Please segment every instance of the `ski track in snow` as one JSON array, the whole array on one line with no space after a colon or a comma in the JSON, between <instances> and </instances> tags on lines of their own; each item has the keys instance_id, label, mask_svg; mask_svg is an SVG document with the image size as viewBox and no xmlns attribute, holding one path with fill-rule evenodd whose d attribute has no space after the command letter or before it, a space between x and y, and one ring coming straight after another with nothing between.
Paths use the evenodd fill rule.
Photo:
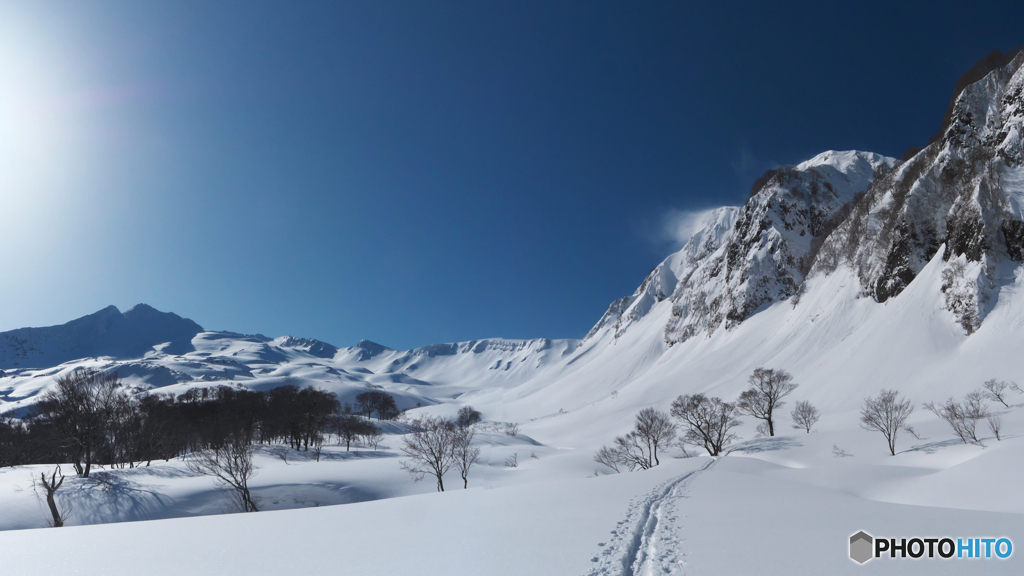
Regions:
<instances>
[{"instance_id":1,"label":"ski track in snow","mask_svg":"<svg viewBox=\"0 0 1024 576\"><path fill-rule=\"evenodd\" d=\"M632 502L629 507L626 518L618 523L609 542L598 544L604 548L600 555L591 559L597 565L588 572L586 576L647 576L681 574L685 563L680 556L675 501L683 495L683 491L693 478L710 468L718 459L712 459L703 467L658 485L655 489L641 500Z\"/></svg>"}]
</instances>

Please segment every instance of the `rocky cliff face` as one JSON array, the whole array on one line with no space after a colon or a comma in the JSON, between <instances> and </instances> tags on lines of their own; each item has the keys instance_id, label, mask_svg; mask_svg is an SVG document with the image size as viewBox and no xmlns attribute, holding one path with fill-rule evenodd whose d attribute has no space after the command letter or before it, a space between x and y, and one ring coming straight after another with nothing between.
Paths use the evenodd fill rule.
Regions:
<instances>
[{"instance_id":1,"label":"rocky cliff face","mask_svg":"<svg viewBox=\"0 0 1024 576\"><path fill-rule=\"evenodd\" d=\"M664 339L669 344L685 341L695 335L738 324L765 305L795 295L799 292L810 261L825 236L835 228L837 219L858 195L866 191L876 172L894 165L897 160L866 152L840 152L828 151L799 165L779 168L768 172L755 183L750 197L744 206L719 208L705 215L703 227L688 241L681 251L669 257L652 271L633 295L614 302L587 337L592 337L606 326L613 326L617 337L650 311L653 305L667 299L672 302L671 317L665 326Z\"/></svg>"},{"instance_id":2,"label":"rocky cliff face","mask_svg":"<svg viewBox=\"0 0 1024 576\"><path fill-rule=\"evenodd\" d=\"M704 225L683 248L654 269L633 295L615 301L584 340L612 328L617 339L657 304L669 299L672 311L664 327L664 341L670 345L740 323L764 307L787 298L799 298L808 275L830 274L842 265L857 271L863 294L881 303L901 293L941 248L945 266L940 298L969 334L979 327L1010 267L1024 262L1024 143L1024 52L958 93L943 136L904 162L867 152L826 152L801 164L770 171L756 181L749 199L741 208L725 207L706 214Z\"/></svg>"},{"instance_id":3,"label":"rocky cliff face","mask_svg":"<svg viewBox=\"0 0 1024 576\"><path fill-rule=\"evenodd\" d=\"M1015 265L1024 261L1024 222L1021 215L1024 196L1024 93L1024 54L1020 53L1007 66L993 71L964 90L955 101L949 126L941 137L906 162L879 175L869 191L851 207L850 214L826 240L813 264L813 271L827 274L844 263L856 269L864 292L880 303L901 293L927 263L940 252L947 264L943 272L943 296L948 307L969 334L978 328L991 304L1005 264Z\"/></svg>"}]
</instances>

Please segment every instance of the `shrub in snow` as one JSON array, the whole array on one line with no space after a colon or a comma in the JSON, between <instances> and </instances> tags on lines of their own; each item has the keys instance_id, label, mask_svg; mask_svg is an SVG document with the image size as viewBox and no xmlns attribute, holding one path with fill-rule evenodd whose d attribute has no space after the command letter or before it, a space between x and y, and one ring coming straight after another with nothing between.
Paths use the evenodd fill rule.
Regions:
<instances>
[{"instance_id":1,"label":"shrub in snow","mask_svg":"<svg viewBox=\"0 0 1024 576\"><path fill-rule=\"evenodd\" d=\"M832 454L836 457L848 457L853 455L848 453L843 449L839 447L834 443L832 449Z\"/></svg>"},{"instance_id":2,"label":"shrub in snow","mask_svg":"<svg viewBox=\"0 0 1024 576\"><path fill-rule=\"evenodd\" d=\"M456 421L457 425L464 428L473 425L481 420L481 413L470 406L467 406L460 408L457 414Z\"/></svg>"}]
</instances>

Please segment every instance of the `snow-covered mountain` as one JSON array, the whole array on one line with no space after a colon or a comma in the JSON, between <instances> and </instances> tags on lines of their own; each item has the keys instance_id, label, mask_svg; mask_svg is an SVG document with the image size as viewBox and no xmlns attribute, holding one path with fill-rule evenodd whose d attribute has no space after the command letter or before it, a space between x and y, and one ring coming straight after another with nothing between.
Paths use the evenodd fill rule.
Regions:
<instances>
[{"instance_id":1,"label":"snow-covered mountain","mask_svg":"<svg viewBox=\"0 0 1024 576\"><path fill-rule=\"evenodd\" d=\"M170 353L185 352L190 346L191 338L204 330L197 323L174 314L160 312L145 304L138 304L122 314L115 306L109 306L97 312L58 326L39 328L23 328L0 333L0 369L23 367L51 367L67 361L86 357L105 356L117 358L139 358L157 345L163 345L163 349Z\"/></svg>"},{"instance_id":2,"label":"snow-covered mountain","mask_svg":"<svg viewBox=\"0 0 1024 576\"><path fill-rule=\"evenodd\" d=\"M898 161L869 152L842 152L828 151L796 166L779 168L768 172L756 181L745 206L720 208L705 215L703 225L680 251L670 256L652 271L633 295L615 301L585 339L591 339L605 326L613 326L617 338L650 311L653 305L667 299L673 304L671 318L665 325L664 340L671 344L682 342L698 334L709 334L720 326L733 327L766 305L798 293L816 248L835 226L835 219L844 215L848 206L866 190L880 168L890 168Z\"/></svg>"},{"instance_id":3,"label":"snow-covered mountain","mask_svg":"<svg viewBox=\"0 0 1024 576\"><path fill-rule=\"evenodd\" d=\"M929 343L918 357L902 353L898 362L915 382L932 371L932 357L961 362L978 352L981 340L1008 341L1019 326L1021 263L1024 258L1024 153L1021 134L1024 129L1024 55L1019 55L964 89L955 100L946 133L906 161L860 151L827 151L799 164L771 170L756 181L745 205L709 211L690 241L652 270L633 294L613 302L583 340L484 340L433 345L401 352L367 341L343 349L313 339L207 332L193 322L140 305L122 314L112 307L61 326L0 333L0 411L27 408L57 373L87 364L118 373L134 388L177 393L189 387L225 384L263 390L285 384L313 385L339 393L344 400L368 386L395 393L401 408L474 403L498 416L522 419L594 406L613 392L623 392L633 406L664 404L681 391L718 389L723 398L737 393L753 366L783 366L808 383L807 392L829 402L813 384L828 370L840 370L835 359L867 354L852 345L881 346L874 366L838 379L849 383L835 398L862 398L864 381L899 345L873 332L886 325L887 334ZM684 373L702 376L683 386L667 384ZM1015 374L1005 362L990 370Z\"/></svg>"}]
</instances>

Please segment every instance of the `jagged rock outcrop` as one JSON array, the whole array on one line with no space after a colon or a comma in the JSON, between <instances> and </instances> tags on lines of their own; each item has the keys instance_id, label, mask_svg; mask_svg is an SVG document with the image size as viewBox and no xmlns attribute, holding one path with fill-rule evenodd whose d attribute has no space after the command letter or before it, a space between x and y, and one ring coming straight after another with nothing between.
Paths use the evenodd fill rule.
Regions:
<instances>
[{"instance_id":1,"label":"jagged rock outcrop","mask_svg":"<svg viewBox=\"0 0 1024 576\"><path fill-rule=\"evenodd\" d=\"M615 301L583 341L610 330L617 339L661 301L671 301L671 312L664 328L664 341L670 345L739 324L761 309L786 298L800 299L807 276L831 273L843 265L855 270L861 282L861 294L883 302L900 294L939 252L946 263L939 298L969 334L979 327L996 293L1000 263L1024 264L1024 52L988 56L966 76L978 81L958 88L941 137L904 161L865 152L826 152L798 165L769 171L755 182L745 206L709 211L699 232L680 250L655 267L633 295Z\"/></svg>"},{"instance_id":2,"label":"jagged rock outcrop","mask_svg":"<svg viewBox=\"0 0 1024 576\"><path fill-rule=\"evenodd\" d=\"M710 333L721 326L729 327L741 322L763 306L794 295L800 290L810 258L822 240L835 226L835 217L860 193L865 191L879 168L893 166L897 161L873 153L828 151L799 165L773 169L756 181L745 206L719 208L704 215L702 227L679 252L669 257L652 271L633 295L614 302L587 336L592 337L607 326L613 326L616 338L621 336L630 326L648 313L655 304L667 299L672 302L672 314L664 329L665 341L670 344L681 342L699 333Z\"/></svg>"}]
</instances>

